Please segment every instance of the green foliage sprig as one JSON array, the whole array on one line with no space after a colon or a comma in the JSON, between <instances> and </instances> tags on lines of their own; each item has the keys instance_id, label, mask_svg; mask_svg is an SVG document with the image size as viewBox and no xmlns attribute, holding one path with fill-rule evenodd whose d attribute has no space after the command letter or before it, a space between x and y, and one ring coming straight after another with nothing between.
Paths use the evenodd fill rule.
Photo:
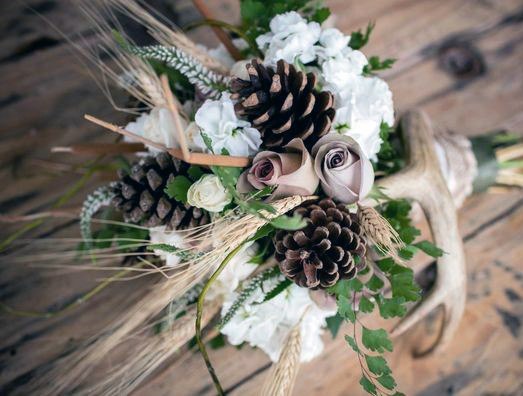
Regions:
<instances>
[{"instance_id":1,"label":"green foliage sprig","mask_svg":"<svg viewBox=\"0 0 523 396\"><path fill-rule=\"evenodd\" d=\"M144 47L134 46L124 42L120 44L131 53L145 59L163 62L168 66L178 71L186 77L190 83L196 86L203 94L213 98L219 97L222 92L228 90L228 77L216 73L202 65L200 62L176 47L167 47L160 45L142 46Z\"/></svg>"},{"instance_id":2,"label":"green foliage sprig","mask_svg":"<svg viewBox=\"0 0 523 396\"><path fill-rule=\"evenodd\" d=\"M349 45L352 49L359 50L368 43L371 34L376 24L371 22L367 26L365 32L363 32L360 30L352 32L350 38Z\"/></svg>"},{"instance_id":3,"label":"green foliage sprig","mask_svg":"<svg viewBox=\"0 0 523 396\"><path fill-rule=\"evenodd\" d=\"M364 282L358 278L339 282L328 291L336 296L338 308L337 315L327 321L331 333L335 336L343 321L351 322L353 334L345 336L345 340L358 356L362 372L360 382L364 390L372 395L391 395L398 396L403 394L396 390L396 383L383 354L394 349L385 329L371 329L363 325L358 318L359 314L371 313L377 309L381 317L386 319L405 316L409 304L418 301L422 292L415 282L412 269L399 264L388 256L376 261L374 267L368 266L358 274L363 275L373 272ZM440 257L444 252L429 241L415 241L421 232L413 225L409 215L412 206L405 200L388 200L377 208L398 233L406 246L398 253L406 259L410 259L415 251L420 250L433 257ZM387 197L381 194L381 200Z\"/></svg>"},{"instance_id":4,"label":"green foliage sprig","mask_svg":"<svg viewBox=\"0 0 523 396\"><path fill-rule=\"evenodd\" d=\"M263 272L252 278L249 282L241 291L236 299L232 305L223 317L219 325L219 328L223 328L234 316L240 308L244 305L248 298L252 296L255 291L262 287L263 283L272 278L279 277L281 273L278 267L273 267Z\"/></svg>"},{"instance_id":5,"label":"green foliage sprig","mask_svg":"<svg viewBox=\"0 0 523 396\"><path fill-rule=\"evenodd\" d=\"M92 245L92 240L91 224L92 218L101 208L109 205L114 195L113 190L111 186L103 186L98 188L94 191L84 200L80 214L80 229L83 241L87 248Z\"/></svg>"},{"instance_id":6,"label":"green foliage sprig","mask_svg":"<svg viewBox=\"0 0 523 396\"><path fill-rule=\"evenodd\" d=\"M380 124L380 137L382 141L381 147L377 155L377 162L374 163L375 170L378 175L389 175L399 171L405 166L405 162L400 140L394 128L383 122Z\"/></svg>"},{"instance_id":7,"label":"green foliage sprig","mask_svg":"<svg viewBox=\"0 0 523 396\"><path fill-rule=\"evenodd\" d=\"M388 58L381 60L379 56L371 56L368 60L368 64L364 66L363 70L363 74L367 75L371 75L379 71L388 69L392 67L396 60L392 58Z\"/></svg>"}]
</instances>

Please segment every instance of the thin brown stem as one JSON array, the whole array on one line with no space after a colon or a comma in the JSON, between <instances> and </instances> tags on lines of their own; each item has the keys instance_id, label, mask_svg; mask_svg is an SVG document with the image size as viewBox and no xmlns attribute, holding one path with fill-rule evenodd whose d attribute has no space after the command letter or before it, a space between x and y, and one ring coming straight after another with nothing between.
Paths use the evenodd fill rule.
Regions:
<instances>
[{"instance_id":1,"label":"thin brown stem","mask_svg":"<svg viewBox=\"0 0 523 396\"><path fill-rule=\"evenodd\" d=\"M242 59L242 56L240 52L233 43L228 33L225 32L221 27L217 26L211 26L212 30L216 34L217 38L221 41L234 60L238 61ZM205 19L209 19L210 20L214 19L211 10L207 6L202 0L193 0L193 3Z\"/></svg>"}]
</instances>

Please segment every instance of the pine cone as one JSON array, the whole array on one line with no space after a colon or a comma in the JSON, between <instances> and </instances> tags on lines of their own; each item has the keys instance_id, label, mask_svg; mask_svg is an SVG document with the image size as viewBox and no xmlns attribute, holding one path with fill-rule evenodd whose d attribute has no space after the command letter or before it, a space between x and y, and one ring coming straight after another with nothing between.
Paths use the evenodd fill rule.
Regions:
<instances>
[{"instance_id":1,"label":"pine cone","mask_svg":"<svg viewBox=\"0 0 523 396\"><path fill-rule=\"evenodd\" d=\"M132 167L130 173L119 171L120 181L115 183L113 205L118 209L122 211L126 222L152 227L165 225L170 229L184 229L197 227L209 223L210 218L207 212L201 209L182 203L170 198L164 191L166 185L178 175L185 175L189 165L172 157L166 153L161 153L154 157L146 157Z\"/></svg>"},{"instance_id":2,"label":"pine cone","mask_svg":"<svg viewBox=\"0 0 523 396\"><path fill-rule=\"evenodd\" d=\"M308 202L293 211L299 214L307 221L307 225L304 229L297 231L277 231L274 240L276 252L275 257L283 274L301 287L305 287L313 289L332 287L339 279L351 279L357 274L357 270L363 265L366 251L366 245L361 233L356 214L352 214L345 206L340 204L336 205L333 200L328 198L320 201ZM356 255L360 261L356 262Z\"/></svg>"},{"instance_id":3,"label":"pine cone","mask_svg":"<svg viewBox=\"0 0 523 396\"><path fill-rule=\"evenodd\" d=\"M269 148L273 149L280 148L294 138L301 138L309 149L324 135L329 132L335 113L333 106L333 95L327 91L315 92L316 76L312 73L305 74L301 71L297 71L294 66L282 60L278 61L276 71L272 68L264 66L254 58L246 67L250 78L249 82L235 77L231 82L232 98L239 100L235 107L236 113L241 117L246 117L261 133L264 144Z\"/></svg>"}]
</instances>

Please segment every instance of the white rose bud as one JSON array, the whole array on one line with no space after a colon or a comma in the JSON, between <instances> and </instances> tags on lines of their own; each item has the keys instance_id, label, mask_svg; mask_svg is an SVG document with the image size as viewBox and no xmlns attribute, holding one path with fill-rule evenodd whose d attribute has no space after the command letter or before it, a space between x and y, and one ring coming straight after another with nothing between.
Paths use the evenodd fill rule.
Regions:
<instances>
[{"instance_id":1,"label":"white rose bud","mask_svg":"<svg viewBox=\"0 0 523 396\"><path fill-rule=\"evenodd\" d=\"M190 205L193 206L204 209L210 212L221 212L232 200L231 194L225 189L218 176L210 174L201 177L198 181L191 185L187 193L187 200Z\"/></svg>"}]
</instances>

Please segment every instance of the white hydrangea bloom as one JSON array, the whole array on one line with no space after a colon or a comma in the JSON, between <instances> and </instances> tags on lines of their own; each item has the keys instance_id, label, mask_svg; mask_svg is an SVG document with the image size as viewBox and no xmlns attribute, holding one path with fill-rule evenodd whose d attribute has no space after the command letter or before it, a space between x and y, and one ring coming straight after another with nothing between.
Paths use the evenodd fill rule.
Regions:
<instances>
[{"instance_id":1,"label":"white hydrangea bloom","mask_svg":"<svg viewBox=\"0 0 523 396\"><path fill-rule=\"evenodd\" d=\"M333 124L333 129L337 132L353 137L360 145L367 156L371 159L376 159L376 155L379 151L382 142L379 135L382 122L392 126L394 122L394 114L392 94L387 83L377 77L367 77L361 76L352 78L348 84L341 90L335 93L335 101L337 105L336 114Z\"/></svg>"},{"instance_id":2,"label":"white hydrangea bloom","mask_svg":"<svg viewBox=\"0 0 523 396\"><path fill-rule=\"evenodd\" d=\"M345 35L338 29L332 28L322 30L319 40L319 45L316 46L316 51L320 59L326 60L332 58L344 57L351 49L348 45L350 40L350 36Z\"/></svg>"},{"instance_id":3,"label":"white hydrangea bloom","mask_svg":"<svg viewBox=\"0 0 523 396\"><path fill-rule=\"evenodd\" d=\"M251 124L247 121L238 119L234 110L234 104L230 98L230 95L224 93L220 100L207 100L197 111L195 117L195 123L200 130L195 134L189 136L193 138L192 145L197 148L203 151L208 151L207 147L203 138L202 133L209 137L212 142L213 151L219 155L225 148L231 156L251 156L257 153L262 142L260 132L256 129L251 127Z\"/></svg>"},{"instance_id":4,"label":"white hydrangea bloom","mask_svg":"<svg viewBox=\"0 0 523 396\"><path fill-rule=\"evenodd\" d=\"M256 40L259 47L265 51L264 63L274 65L278 60L282 59L289 63L293 63L296 59L305 64L316 60L316 50L315 45L320 38L321 28L317 22L307 22L301 15L294 11L292 11L275 16L270 23L270 32L259 36Z\"/></svg>"},{"instance_id":5,"label":"white hydrangea bloom","mask_svg":"<svg viewBox=\"0 0 523 396\"><path fill-rule=\"evenodd\" d=\"M362 75L363 69L368 62L363 52L350 50L344 57L331 58L322 63L321 67L322 71L321 77L323 78L324 84L323 89L331 91L335 95L346 89L346 88L354 83L354 79Z\"/></svg>"},{"instance_id":6,"label":"white hydrangea bloom","mask_svg":"<svg viewBox=\"0 0 523 396\"><path fill-rule=\"evenodd\" d=\"M131 122L125 126L125 129L135 134L169 147L178 147L176 127L171 113L167 108L161 107L154 107L150 113L144 113L138 117L135 121ZM157 152L160 151L151 146L147 146L150 152ZM125 136L125 141L134 141L134 139ZM182 118L182 128L186 127L184 120Z\"/></svg>"},{"instance_id":7,"label":"white hydrangea bloom","mask_svg":"<svg viewBox=\"0 0 523 396\"><path fill-rule=\"evenodd\" d=\"M328 311L320 309L310 298L308 289L301 288L293 284L284 291L272 299L264 303L258 304L252 303L263 301L264 294L260 288L251 297L238 311L234 317L222 328L222 333L227 336L230 343L236 345L246 342L252 346L258 347L268 354L271 360L275 362L278 360L286 339L293 327L301 321L300 327L302 339L302 348L300 361L306 362L311 360L323 351L323 343L321 337L326 318L335 314L337 309ZM231 293L225 297L224 305L222 309L222 316L226 313L237 297L237 293ZM281 277L264 282L264 290L269 290L284 278Z\"/></svg>"},{"instance_id":8,"label":"white hydrangea bloom","mask_svg":"<svg viewBox=\"0 0 523 396\"><path fill-rule=\"evenodd\" d=\"M161 226L157 227L149 228L150 242L153 244L167 244L182 249L186 249L187 247L184 238L178 231L174 230L167 230L165 226ZM166 266L173 267L180 263L181 260L179 256L173 253L168 253L164 251L155 249L154 253L162 258L165 262Z\"/></svg>"}]
</instances>

